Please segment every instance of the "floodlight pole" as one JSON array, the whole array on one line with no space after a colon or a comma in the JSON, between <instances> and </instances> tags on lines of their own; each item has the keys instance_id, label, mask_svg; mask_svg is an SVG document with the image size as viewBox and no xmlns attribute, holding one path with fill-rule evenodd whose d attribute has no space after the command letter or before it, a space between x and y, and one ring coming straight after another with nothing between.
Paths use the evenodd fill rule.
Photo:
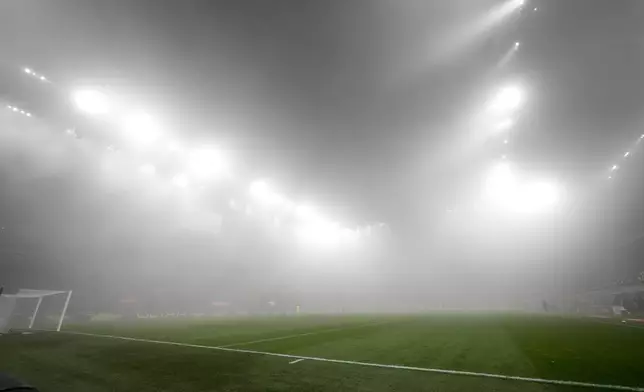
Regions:
<instances>
[{"instance_id":1,"label":"floodlight pole","mask_svg":"<svg viewBox=\"0 0 644 392\"><path fill-rule=\"evenodd\" d=\"M43 299L43 298L41 295L38 299L38 301L34 311L28 328L31 329L32 329L34 323L37 316L38 311Z\"/></svg>"},{"instance_id":2,"label":"floodlight pole","mask_svg":"<svg viewBox=\"0 0 644 392\"><path fill-rule=\"evenodd\" d=\"M72 290L71 289L68 293L63 309L59 322L57 326L57 331L60 331L62 326L63 321L68 307L71 297L72 293Z\"/></svg>"}]
</instances>

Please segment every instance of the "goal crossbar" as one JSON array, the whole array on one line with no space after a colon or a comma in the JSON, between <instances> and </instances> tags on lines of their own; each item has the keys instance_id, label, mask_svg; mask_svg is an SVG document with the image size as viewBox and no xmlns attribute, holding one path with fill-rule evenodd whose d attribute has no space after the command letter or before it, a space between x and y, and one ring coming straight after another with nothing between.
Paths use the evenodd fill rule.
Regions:
<instances>
[{"instance_id":1,"label":"goal crossbar","mask_svg":"<svg viewBox=\"0 0 644 392\"><path fill-rule=\"evenodd\" d=\"M34 299L38 299L38 301L31 317L28 328L31 330L35 321L42 302L45 297L63 294L67 294L61 314L56 327L56 331L60 331L71 297L73 291L46 290L20 289L16 294L1 294L1 297L3 297L13 301L20 299L24 299L29 298ZM0 325L0 329L2 329L2 325ZM11 309L14 307L11 304Z\"/></svg>"}]
</instances>

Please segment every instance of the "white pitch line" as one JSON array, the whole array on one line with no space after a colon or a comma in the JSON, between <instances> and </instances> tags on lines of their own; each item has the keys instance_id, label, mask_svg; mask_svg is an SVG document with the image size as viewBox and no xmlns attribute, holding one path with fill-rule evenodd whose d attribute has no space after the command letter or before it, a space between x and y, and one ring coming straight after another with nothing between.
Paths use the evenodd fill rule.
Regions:
<instances>
[{"instance_id":1,"label":"white pitch line","mask_svg":"<svg viewBox=\"0 0 644 392\"><path fill-rule=\"evenodd\" d=\"M630 324L624 323L619 323L607 321L603 321L603 319L601 319L593 318L592 320L597 323L607 325L609 325L621 327L625 327L637 329L644 330L644 326Z\"/></svg>"},{"instance_id":2,"label":"white pitch line","mask_svg":"<svg viewBox=\"0 0 644 392\"><path fill-rule=\"evenodd\" d=\"M498 374L442 369L415 367L400 365L382 364L344 360L305 356L241 349L218 347L176 342L144 339L110 335L106 335L67 331L60 331L60 333L121 340L148 343L168 345L183 347L197 348L229 352L252 354L294 359L298 359L332 363L345 364L369 367L416 371L422 372L453 375L470 376L495 379L499 379L537 383L592 388L598 388L636 392L644 392L644 387L638 387L604 384L599 384L583 382L549 379L534 378L530 377L510 376Z\"/></svg>"},{"instance_id":3,"label":"white pitch line","mask_svg":"<svg viewBox=\"0 0 644 392\"><path fill-rule=\"evenodd\" d=\"M295 338L300 337L309 336L333 332L351 329L359 328L363 328L371 326L375 326L391 322L393 321L387 321L385 322L378 322L341 327L334 328L315 331L307 333L296 334L256 340L236 343L218 346L216 346L220 348L224 348L240 346L273 341Z\"/></svg>"},{"instance_id":4,"label":"white pitch line","mask_svg":"<svg viewBox=\"0 0 644 392\"><path fill-rule=\"evenodd\" d=\"M297 359L293 361L289 362L289 364L295 364L297 363L306 360L303 358L299 358L301 359Z\"/></svg>"}]
</instances>

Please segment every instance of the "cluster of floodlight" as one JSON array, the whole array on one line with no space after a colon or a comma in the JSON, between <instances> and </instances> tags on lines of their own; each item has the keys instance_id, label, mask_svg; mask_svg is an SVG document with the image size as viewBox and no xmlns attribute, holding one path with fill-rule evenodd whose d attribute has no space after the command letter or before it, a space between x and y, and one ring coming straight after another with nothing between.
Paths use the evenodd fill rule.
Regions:
<instances>
[{"instance_id":1,"label":"cluster of floodlight","mask_svg":"<svg viewBox=\"0 0 644 392\"><path fill-rule=\"evenodd\" d=\"M502 208L515 212L535 213L551 211L557 207L561 200L562 192L556 182L543 180L533 180L523 181L519 178L510 164L506 162L502 162L495 165L489 172L485 181L485 197L492 203Z\"/></svg>"},{"instance_id":2,"label":"cluster of floodlight","mask_svg":"<svg viewBox=\"0 0 644 392\"><path fill-rule=\"evenodd\" d=\"M28 117L32 117L32 114L17 107L11 105L7 105L7 109L11 110L12 111L23 115Z\"/></svg>"},{"instance_id":3,"label":"cluster of floodlight","mask_svg":"<svg viewBox=\"0 0 644 392\"><path fill-rule=\"evenodd\" d=\"M184 152L176 141L168 140L159 121L147 112L143 111L132 111L123 115L116 113L116 106L108 94L98 89L79 89L72 93L71 100L79 111L87 115L99 117L109 115L110 118L117 119L117 126L129 144L135 147L146 148L157 147L162 144L170 153ZM184 170L174 175L171 182L180 188L186 188L193 181L219 180L230 176L230 157L223 151L214 146L201 146L185 153L185 164ZM156 167L150 163L146 163L139 169L143 174L152 175L156 173Z\"/></svg>"},{"instance_id":4,"label":"cluster of floodlight","mask_svg":"<svg viewBox=\"0 0 644 392\"><path fill-rule=\"evenodd\" d=\"M24 68L23 70L25 74L26 74L42 82L48 82L48 80L44 75L37 73L33 70L30 68Z\"/></svg>"},{"instance_id":5,"label":"cluster of floodlight","mask_svg":"<svg viewBox=\"0 0 644 392\"><path fill-rule=\"evenodd\" d=\"M507 116L512 114L519 109L524 102L525 98L523 89L519 86L515 85L509 85L501 88L497 91L488 104L488 110L492 115L499 116Z\"/></svg>"},{"instance_id":6,"label":"cluster of floodlight","mask_svg":"<svg viewBox=\"0 0 644 392\"><path fill-rule=\"evenodd\" d=\"M644 139L644 133L637 138L637 139L631 149L623 153L622 157L622 161L624 161L630 157L632 153ZM615 163L617 164L613 164L610 168L609 173L607 178L610 180L614 178L615 174L620 168L620 164Z\"/></svg>"},{"instance_id":7,"label":"cluster of floodlight","mask_svg":"<svg viewBox=\"0 0 644 392\"><path fill-rule=\"evenodd\" d=\"M522 87L518 85L507 85L498 89L487 103L484 118L484 120L491 129L493 134L504 135L503 144L508 144L509 140L507 136L514 126L516 122L517 115L525 101L525 93ZM514 48L518 48L518 41Z\"/></svg>"},{"instance_id":8,"label":"cluster of floodlight","mask_svg":"<svg viewBox=\"0 0 644 392\"><path fill-rule=\"evenodd\" d=\"M328 247L355 242L361 235L360 230L341 226L338 222L326 217L316 208L307 204L298 204L276 190L266 180L256 180L249 185L249 195L261 208L269 210L273 214L290 216L295 222L296 236L302 244Z\"/></svg>"},{"instance_id":9,"label":"cluster of floodlight","mask_svg":"<svg viewBox=\"0 0 644 392\"><path fill-rule=\"evenodd\" d=\"M552 211L559 205L562 197L562 188L556 181L536 180L518 176L515 169L507 159L505 151L500 160L489 172L485 180L484 189L485 198L490 202L504 209L514 212L524 212L528 213ZM509 144L509 133L515 125L519 114L526 100L526 94L524 88L518 84L508 84L497 89L486 104L483 116L484 122L492 132L501 136L500 141L504 146ZM500 13L507 14L516 10L521 10L526 3L526 0L510 0L502 6ZM523 44L517 40L501 62L502 65L515 54ZM536 7L532 10L537 11Z\"/></svg>"},{"instance_id":10,"label":"cluster of floodlight","mask_svg":"<svg viewBox=\"0 0 644 392\"><path fill-rule=\"evenodd\" d=\"M72 95L72 101L81 112L90 115L98 115L109 114L111 107L111 103L107 95L99 90L89 89L76 90Z\"/></svg>"},{"instance_id":11,"label":"cluster of floodlight","mask_svg":"<svg viewBox=\"0 0 644 392\"><path fill-rule=\"evenodd\" d=\"M121 132L129 144L135 147L141 147L159 149L166 153L174 154L180 157L183 164L182 170L176 171L169 182L178 188L187 188L196 183L201 184L206 181L216 181L232 178L231 158L227 152L216 146L206 145L195 148L185 148L176 141L168 138L158 120L144 111L131 111L126 107L124 111L111 96L101 89L85 88L73 91L70 96L71 102L78 111L88 116L101 118L113 122L116 129ZM372 226L355 229L343 227L335 221L326 218L314 207L304 204L297 204L284 195L278 192L265 180L251 182L249 189L250 196L255 204L261 209L270 212L274 226L279 228L284 217L295 222L296 236L305 243L323 245L354 243L359 237L371 235ZM144 163L137 169L142 176L155 176L158 171L153 163ZM29 68L24 68L25 73L42 81L48 81L48 79ZM74 129L67 129L64 134L75 138L79 137ZM243 211L250 216L255 208L250 205L246 205ZM9 109L27 116L31 114L9 105ZM239 209L239 203L231 199L229 206L233 209ZM116 147L109 145L106 151L118 151Z\"/></svg>"}]
</instances>

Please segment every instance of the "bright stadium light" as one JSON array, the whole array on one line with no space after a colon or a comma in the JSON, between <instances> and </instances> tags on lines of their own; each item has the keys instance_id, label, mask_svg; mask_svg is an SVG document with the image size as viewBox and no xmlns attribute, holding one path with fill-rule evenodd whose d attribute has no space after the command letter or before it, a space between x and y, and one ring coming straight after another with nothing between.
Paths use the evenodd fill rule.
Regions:
<instances>
[{"instance_id":1,"label":"bright stadium light","mask_svg":"<svg viewBox=\"0 0 644 392\"><path fill-rule=\"evenodd\" d=\"M34 72L29 68L24 68L24 72L28 74L32 74Z\"/></svg>"},{"instance_id":2,"label":"bright stadium light","mask_svg":"<svg viewBox=\"0 0 644 392\"><path fill-rule=\"evenodd\" d=\"M542 212L552 209L558 204L560 197L560 192L558 186L554 183L542 181L528 184L522 190L516 201L516 206L519 211L531 213Z\"/></svg>"},{"instance_id":3,"label":"bright stadium light","mask_svg":"<svg viewBox=\"0 0 644 392\"><path fill-rule=\"evenodd\" d=\"M499 131L504 131L508 130L513 127L514 123L514 121L510 118L506 118L497 124L496 129Z\"/></svg>"},{"instance_id":4,"label":"bright stadium light","mask_svg":"<svg viewBox=\"0 0 644 392\"><path fill-rule=\"evenodd\" d=\"M140 167L141 174L142 173L146 175L154 175L156 172L156 167L150 164L145 164Z\"/></svg>"},{"instance_id":5,"label":"bright stadium light","mask_svg":"<svg viewBox=\"0 0 644 392\"><path fill-rule=\"evenodd\" d=\"M614 164L611 168L611 171L615 171L619 169L619 166L615 164L615 166Z\"/></svg>"},{"instance_id":6,"label":"bright stadium light","mask_svg":"<svg viewBox=\"0 0 644 392\"><path fill-rule=\"evenodd\" d=\"M188 158L188 167L191 175L201 180L220 179L230 175L230 162L229 158L225 152L213 146L204 146L192 152Z\"/></svg>"},{"instance_id":7,"label":"bright stadium light","mask_svg":"<svg viewBox=\"0 0 644 392\"><path fill-rule=\"evenodd\" d=\"M521 88L517 86L506 86L498 91L495 97L491 101L489 105L489 110L496 113L501 113L515 110L520 107L524 100L524 94Z\"/></svg>"},{"instance_id":8,"label":"bright stadium light","mask_svg":"<svg viewBox=\"0 0 644 392\"><path fill-rule=\"evenodd\" d=\"M496 165L488 174L485 184L485 194L492 202L505 204L514 200L517 192L517 186L516 179L508 163L504 162Z\"/></svg>"},{"instance_id":9,"label":"bright stadium light","mask_svg":"<svg viewBox=\"0 0 644 392\"><path fill-rule=\"evenodd\" d=\"M286 203L286 198L272 190L266 181L261 180L257 180L250 184L249 190L250 194L256 199L263 204L269 206L284 206Z\"/></svg>"},{"instance_id":10,"label":"bright stadium light","mask_svg":"<svg viewBox=\"0 0 644 392\"><path fill-rule=\"evenodd\" d=\"M161 129L159 124L153 117L146 113L138 113L127 116L124 125L124 129L127 138L138 143L145 144L150 144L155 142L161 135Z\"/></svg>"},{"instance_id":11,"label":"bright stadium light","mask_svg":"<svg viewBox=\"0 0 644 392\"><path fill-rule=\"evenodd\" d=\"M516 41L518 42L515 42L514 46L516 47L514 48L519 48L520 46L520 42Z\"/></svg>"},{"instance_id":12,"label":"bright stadium light","mask_svg":"<svg viewBox=\"0 0 644 392\"><path fill-rule=\"evenodd\" d=\"M110 102L107 95L97 90L88 90L81 90L75 91L72 95L72 99L76 107L80 110L91 115L99 115L108 113L110 110Z\"/></svg>"},{"instance_id":13,"label":"bright stadium light","mask_svg":"<svg viewBox=\"0 0 644 392\"><path fill-rule=\"evenodd\" d=\"M624 158L625 158L629 157L630 153L631 152L625 152L624 154Z\"/></svg>"}]
</instances>

